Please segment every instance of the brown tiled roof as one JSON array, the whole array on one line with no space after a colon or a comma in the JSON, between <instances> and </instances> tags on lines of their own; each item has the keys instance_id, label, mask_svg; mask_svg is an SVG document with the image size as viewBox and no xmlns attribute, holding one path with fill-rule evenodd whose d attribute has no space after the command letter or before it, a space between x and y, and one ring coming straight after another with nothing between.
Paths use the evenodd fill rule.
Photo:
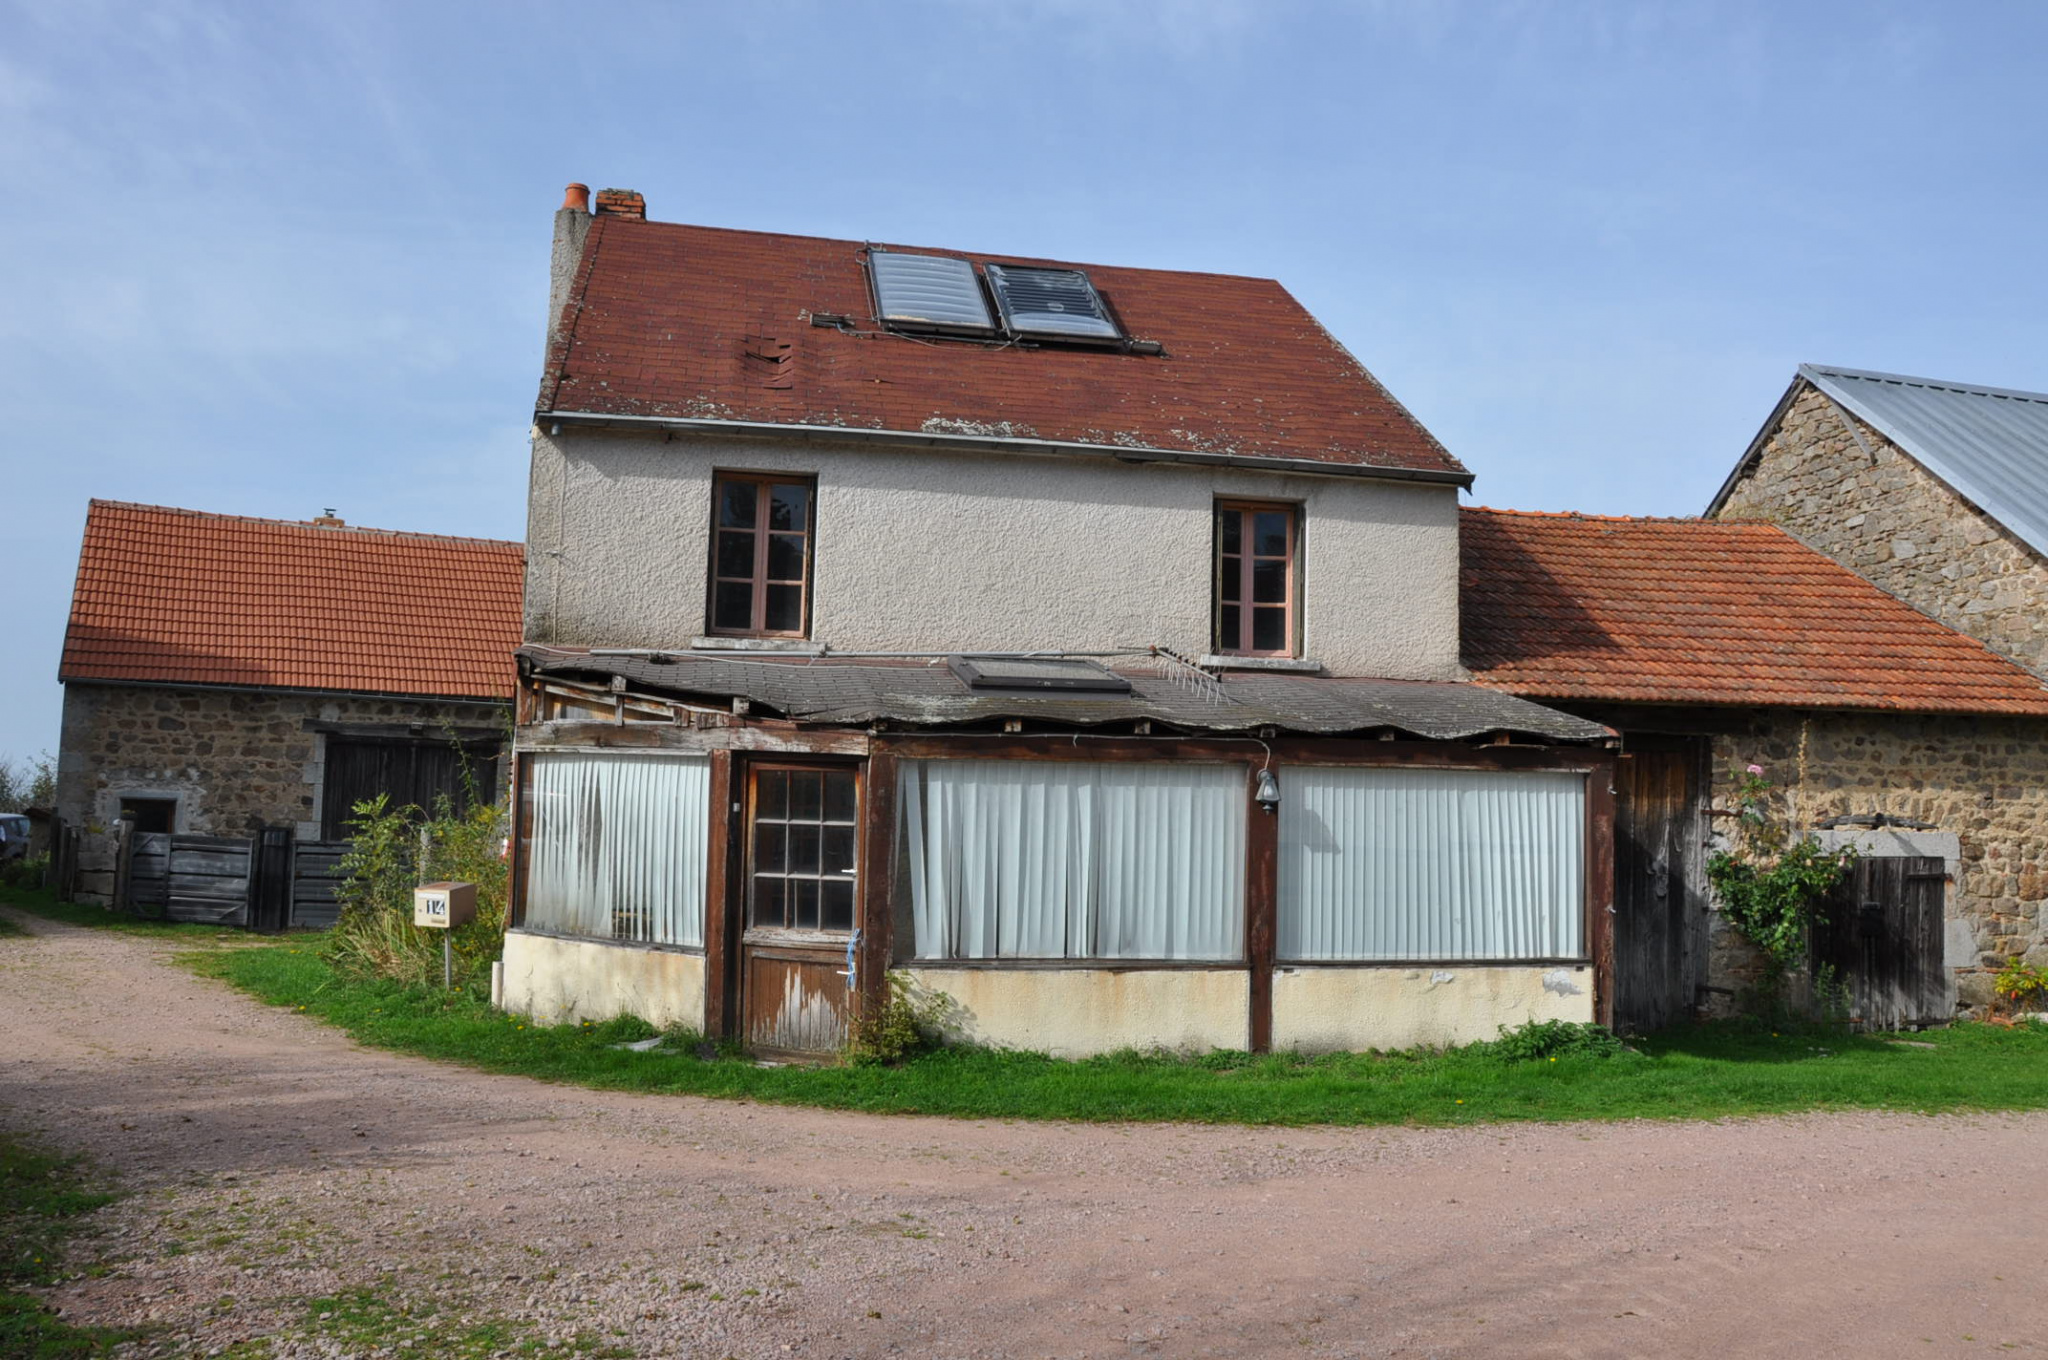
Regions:
<instances>
[{"instance_id":1,"label":"brown tiled roof","mask_svg":"<svg viewBox=\"0 0 2048 1360\"><path fill-rule=\"evenodd\" d=\"M1162 357L1057 347L999 346L880 333L874 326L861 242L687 226L600 215L590 228L539 401L541 411L726 420L1018 438L1360 465L1466 477L1463 467L1277 282L1243 277L1081 265L1133 338L1163 343ZM859 334L810 325L814 312L854 317ZM1053 264L1003 255L1002 262Z\"/></svg>"},{"instance_id":2,"label":"brown tiled roof","mask_svg":"<svg viewBox=\"0 0 2048 1360\"><path fill-rule=\"evenodd\" d=\"M1461 514L1461 605L1464 663L1483 681L1525 698L2048 715L2048 688L2024 669L1896 599L1775 527L1761 523L1617 518L1468 509Z\"/></svg>"},{"instance_id":3,"label":"brown tiled roof","mask_svg":"<svg viewBox=\"0 0 2048 1360\"><path fill-rule=\"evenodd\" d=\"M513 650L520 644L523 548L519 543L250 518L95 500L90 506L59 678L342 690L383 694L507 699L515 686Z\"/></svg>"}]
</instances>

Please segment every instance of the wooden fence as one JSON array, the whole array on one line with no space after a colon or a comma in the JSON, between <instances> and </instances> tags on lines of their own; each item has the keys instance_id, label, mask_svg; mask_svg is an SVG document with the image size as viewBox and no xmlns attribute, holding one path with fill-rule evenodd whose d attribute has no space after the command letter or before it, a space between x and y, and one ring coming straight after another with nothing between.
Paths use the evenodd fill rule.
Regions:
<instances>
[{"instance_id":1,"label":"wooden fence","mask_svg":"<svg viewBox=\"0 0 2048 1360\"><path fill-rule=\"evenodd\" d=\"M234 838L178 833L136 833L122 845L116 908L154 919L247 927L264 930L331 926L339 912L334 893L340 882L339 863L348 848L347 842L297 842L285 828L267 830L255 838Z\"/></svg>"}]
</instances>

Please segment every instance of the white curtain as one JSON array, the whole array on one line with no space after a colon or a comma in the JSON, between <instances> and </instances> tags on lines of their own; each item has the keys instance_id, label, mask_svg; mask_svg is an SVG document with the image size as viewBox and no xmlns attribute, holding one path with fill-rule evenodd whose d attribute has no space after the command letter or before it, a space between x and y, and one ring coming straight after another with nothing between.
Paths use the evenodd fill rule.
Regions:
<instances>
[{"instance_id":1,"label":"white curtain","mask_svg":"<svg viewBox=\"0 0 2048 1360\"><path fill-rule=\"evenodd\" d=\"M902 779L906 858L912 893L917 958L987 958L1232 960L1241 957L1244 904L1245 774L1240 766L984 760L905 762Z\"/></svg>"},{"instance_id":2,"label":"white curtain","mask_svg":"<svg viewBox=\"0 0 2048 1360\"><path fill-rule=\"evenodd\" d=\"M1585 776L1569 773L1288 766L1281 770L1278 954L1282 960L1457 960L1577 958L1583 955Z\"/></svg>"},{"instance_id":3,"label":"white curtain","mask_svg":"<svg viewBox=\"0 0 2048 1360\"><path fill-rule=\"evenodd\" d=\"M702 757L645 754L547 752L530 755L532 831L528 852L524 924L530 928L596 938L688 946L703 945L707 863L709 760Z\"/></svg>"}]
</instances>

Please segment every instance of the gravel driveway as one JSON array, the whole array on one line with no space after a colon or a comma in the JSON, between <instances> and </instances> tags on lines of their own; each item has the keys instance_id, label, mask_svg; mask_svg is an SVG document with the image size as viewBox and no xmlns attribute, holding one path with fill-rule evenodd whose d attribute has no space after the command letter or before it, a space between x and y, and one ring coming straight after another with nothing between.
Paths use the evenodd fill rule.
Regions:
<instances>
[{"instance_id":1,"label":"gravel driveway","mask_svg":"<svg viewBox=\"0 0 2048 1360\"><path fill-rule=\"evenodd\" d=\"M0 1121L97 1158L133 1192L98 1218L78 1257L106 1270L53 1296L74 1321L156 1326L141 1353L203 1353L265 1336L279 1356L365 1355L415 1338L425 1354L456 1353L460 1329L489 1322L484 1351L525 1341L624 1357L914 1356L1891 1356L2042 1349L2048 1338L2048 1251L2037 1198L2048 1163L2048 1115L1927 1118L1866 1113L1705 1123L1357 1130L1048 1125L867 1116L561 1088L370 1051L306 1018L264 1007L171 965L161 943L29 920L33 938L0 938Z\"/></svg>"}]
</instances>

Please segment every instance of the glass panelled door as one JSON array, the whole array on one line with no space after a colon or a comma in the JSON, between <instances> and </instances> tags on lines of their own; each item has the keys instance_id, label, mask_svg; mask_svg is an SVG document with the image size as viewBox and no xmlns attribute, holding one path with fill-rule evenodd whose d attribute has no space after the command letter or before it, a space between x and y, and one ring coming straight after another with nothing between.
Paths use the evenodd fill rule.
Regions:
<instances>
[{"instance_id":1,"label":"glass panelled door","mask_svg":"<svg viewBox=\"0 0 2048 1360\"><path fill-rule=\"evenodd\" d=\"M750 771L747 832L746 927L742 942L745 1029L750 1046L797 1052L833 1052L844 1045L854 983L860 805L860 772L853 766L809 766L762 763Z\"/></svg>"}]
</instances>

